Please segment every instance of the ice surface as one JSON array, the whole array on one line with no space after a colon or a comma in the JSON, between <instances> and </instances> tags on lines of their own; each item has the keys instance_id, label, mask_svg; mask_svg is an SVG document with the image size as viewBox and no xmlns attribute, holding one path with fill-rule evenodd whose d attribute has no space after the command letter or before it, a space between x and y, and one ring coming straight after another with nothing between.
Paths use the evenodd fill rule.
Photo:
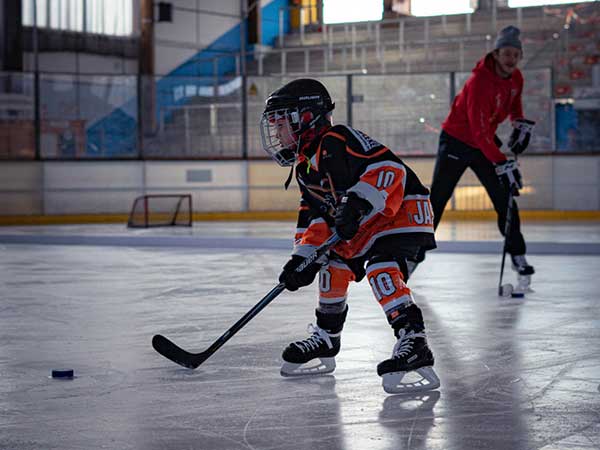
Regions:
<instances>
[{"instance_id":1,"label":"ice surface","mask_svg":"<svg viewBox=\"0 0 600 450\"><path fill-rule=\"evenodd\" d=\"M527 259L536 267L532 292L523 299L498 298L496 292L501 255L432 252L408 283L423 311L442 386L439 390L420 396L391 396L384 393L375 366L389 355L395 342L391 331L366 282L351 286L349 315L334 375L294 380L279 376L281 350L291 341L306 337L305 326L314 320L316 285L293 293L284 292L197 370L184 369L159 356L151 347L151 336L160 332L191 351L203 351L275 285L277 276L289 253L283 248L191 248L14 244L0 245L0 450L140 449L145 450L216 449L370 449L506 450L511 449L600 449L600 255L532 255ZM268 234L254 224L194 228L193 235L224 239L247 235L267 243L271 236L283 240L294 228L285 222ZM106 229L53 227L43 232L64 235L104 233ZM72 380L51 380L52 368L73 367L76 377ZM17 229L4 228L0 234L33 233L24 227ZM584 235L564 237L565 242L582 242ZM504 280L514 282L516 275L508 269Z\"/></svg>"}]
</instances>

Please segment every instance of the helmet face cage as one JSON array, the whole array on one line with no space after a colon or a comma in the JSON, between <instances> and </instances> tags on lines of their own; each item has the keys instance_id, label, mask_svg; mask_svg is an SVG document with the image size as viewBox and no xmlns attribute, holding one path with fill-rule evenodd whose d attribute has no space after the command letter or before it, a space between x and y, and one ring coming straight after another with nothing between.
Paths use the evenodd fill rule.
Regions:
<instances>
[{"instance_id":1,"label":"helmet face cage","mask_svg":"<svg viewBox=\"0 0 600 450\"><path fill-rule=\"evenodd\" d=\"M299 133L301 128L300 113L298 108L282 108L265 111L262 116L260 129L263 147L268 154L281 166L290 166L294 164L299 143Z\"/></svg>"},{"instance_id":2,"label":"helmet face cage","mask_svg":"<svg viewBox=\"0 0 600 450\"><path fill-rule=\"evenodd\" d=\"M262 116L260 125L263 148L280 166L290 166L294 164L301 145L301 140L305 132L320 123L335 106L325 86L317 80L311 79L297 79L285 85L270 95L266 102L266 108Z\"/></svg>"}]
</instances>

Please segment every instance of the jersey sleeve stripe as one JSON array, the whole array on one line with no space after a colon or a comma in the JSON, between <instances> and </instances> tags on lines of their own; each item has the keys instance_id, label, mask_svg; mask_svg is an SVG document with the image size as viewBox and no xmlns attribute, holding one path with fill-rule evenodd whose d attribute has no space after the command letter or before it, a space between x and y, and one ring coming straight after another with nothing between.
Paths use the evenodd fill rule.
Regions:
<instances>
[{"instance_id":1,"label":"jersey sleeve stripe","mask_svg":"<svg viewBox=\"0 0 600 450\"><path fill-rule=\"evenodd\" d=\"M299 245L295 246L292 255L298 255L303 257L307 257L309 256L316 250L317 246L313 245L305 244L301 245Z\"/></svg>"},{"instance_id":2,"label":"jersey sleeve stripe","mask_svg":"<svg viewBox=\"0 0 600 450\"><path fill-rule=\"evenodd\" d=\"M372 154L368 154L368 155L355 152L348 146L346 146L346 151L350 154L356 157L364 159L368 159L376 157L384 153L389 150L385 147L384 147L380 150Z\"/></svg>"},{"instance_id":3,"label":"jersey sleeve stripe","mask_svg":"<svg viewBox=\"0 0 600 450\"><path fill-rule=\"evenodd\" d=\"M412 194L410 195L406 195L404 198L404 200L427 200L431 197L427 194Z\"/></svg>"},{"instance_id":4,"label":"jersey sleeve stripe","mask_svg":"<svg viewBox=\"0 0 600 450\"><path fill-rule=\"evenodd\" d=\"M326 137L333 137L338 139L344 142L346 141L346 138L342 135L335 132L329 131L323 136Z\"/></svg>"},{"instance_id":5,"label":"jersey sleeve stripe","mask_svg":"<svg viewBox=\"0 0 600 450\"><path fill-rule=\"evenodd\" d=\"M373 210L371 214L380 212L385 208L386 204L387 192L385 191L380 191L372 185L362 181L360 181L357 183L348 190L348 192L354 192L360 197L366 200L373 206Z\"/></svg>"}]
</instances>

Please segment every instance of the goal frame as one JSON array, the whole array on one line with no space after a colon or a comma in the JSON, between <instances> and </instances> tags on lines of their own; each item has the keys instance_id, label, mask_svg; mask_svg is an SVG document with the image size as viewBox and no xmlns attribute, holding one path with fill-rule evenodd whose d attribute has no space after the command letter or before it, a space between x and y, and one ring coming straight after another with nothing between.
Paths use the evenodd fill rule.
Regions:
<instances>
[{"instance_id":1,"label":"goal frame","mask_svg":"<svg viewBox=\"0 0 600 450\"><path fill-rule=\"evenodd\" d=\"M192 205L192 198L191 194L147 194L137 197L134 201L129 214L127 225L128 228L145 228L171 226L185 226L192 227L192 221L193 210ZM151 223L151 216L152 212L149 209L149 200L153 198L177 198L178 200L171 222L164 222L155 224ZM133 221L135 214L136 208L139 202L142 202L143 213L143 223L137 223ZM187 207L189 212L187 221L182 223L177 220L184 203L187 203Z\"/></svg>"}]
</instances>

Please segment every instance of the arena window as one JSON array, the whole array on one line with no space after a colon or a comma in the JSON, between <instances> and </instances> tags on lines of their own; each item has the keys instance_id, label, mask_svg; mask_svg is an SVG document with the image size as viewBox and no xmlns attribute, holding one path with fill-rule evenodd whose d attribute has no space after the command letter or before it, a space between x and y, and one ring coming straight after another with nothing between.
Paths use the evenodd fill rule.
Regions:
<instances>
[{"instance_id":1,"label":"arena window","mask_svg":"<svg viewBox=\"0 0 600 450\"><path fill-rule=\"evenodd\" d=\"M23 0L22 7L23 26L34 26L34 4L36 5L37 17L37 26L43 28L117 36L128 36L133 34L133 6L131 0L30 0Z\"/></svg>"}]
</instances>

